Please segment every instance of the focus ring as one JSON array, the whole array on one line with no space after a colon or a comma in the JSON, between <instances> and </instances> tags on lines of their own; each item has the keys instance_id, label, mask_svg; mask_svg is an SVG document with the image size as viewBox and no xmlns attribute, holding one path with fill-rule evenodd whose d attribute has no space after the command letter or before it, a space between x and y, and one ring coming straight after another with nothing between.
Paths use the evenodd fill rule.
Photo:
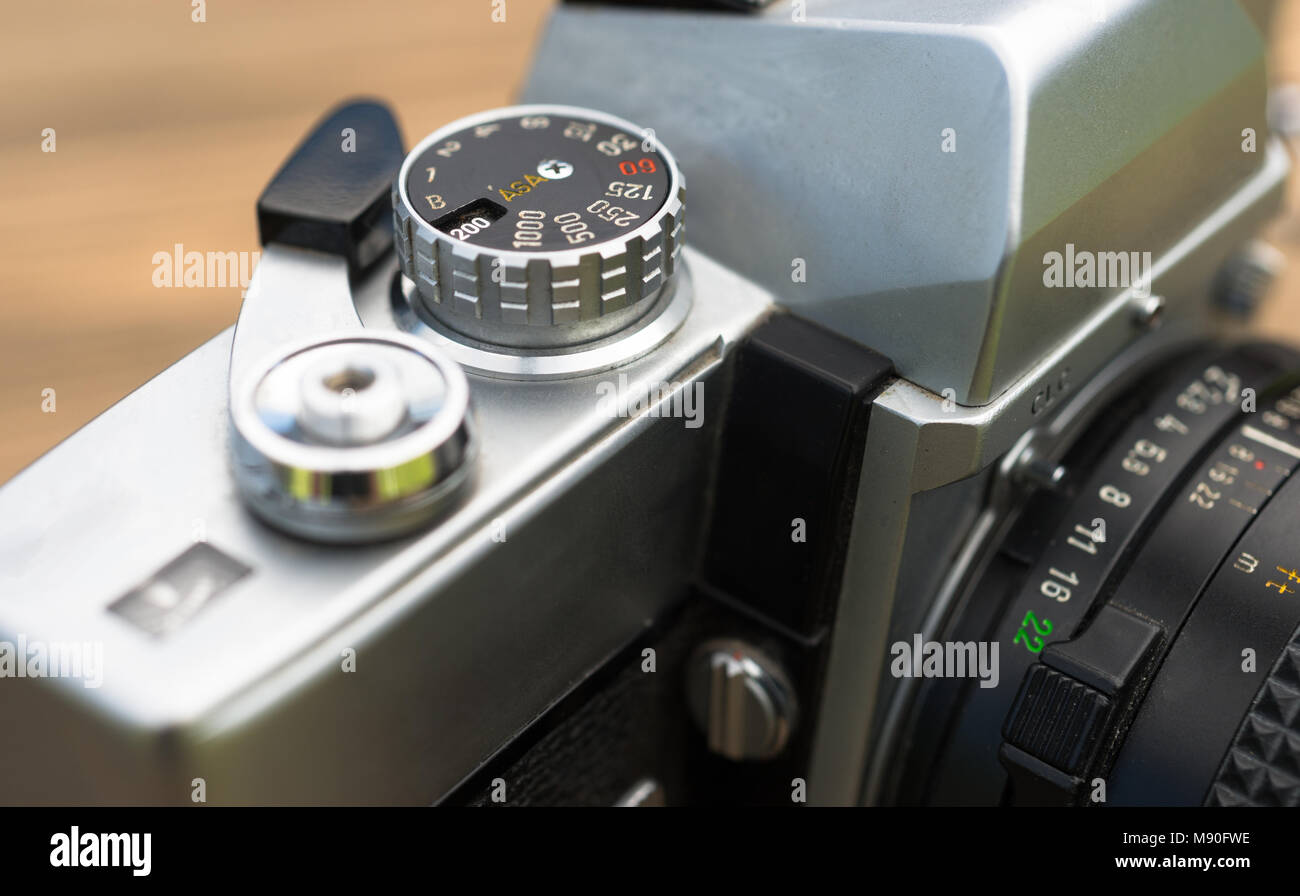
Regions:
<instances>
[{"instance_id":1,"label":"focus ring","mask_svg":"<svg viewBox=\"0 0 1300 896\"><path fill-rule=\"evenodd\" d=\"M1300 656L1300 629L1297 629L1259 690L1231 745L1207 796L1206 806L1277 806L1300 807Z\"/></svg>"}]
</instances>

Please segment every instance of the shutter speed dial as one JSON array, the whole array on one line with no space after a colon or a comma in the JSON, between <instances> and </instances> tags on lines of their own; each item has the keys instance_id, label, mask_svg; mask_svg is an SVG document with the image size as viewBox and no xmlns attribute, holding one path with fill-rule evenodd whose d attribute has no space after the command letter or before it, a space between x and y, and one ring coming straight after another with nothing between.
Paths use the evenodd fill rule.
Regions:
<instances>
[{"instance_id":1,"label":"shutter speed dial","mask_svg":"<svg viewBox=\"0 0 1300 896\"><path fill-rule=\"evenodd\" d=\"M683 179L670 154L649 131L604 113L568 106L530 105L494 110L454 122L426 137L406 158L394 188L396 242L402 273L414 283L410 303L427 323L483 343L515 349L562 348L592 342L634 325L656 307L674 273L683 240Z\"/></svg>"}]
</instances>

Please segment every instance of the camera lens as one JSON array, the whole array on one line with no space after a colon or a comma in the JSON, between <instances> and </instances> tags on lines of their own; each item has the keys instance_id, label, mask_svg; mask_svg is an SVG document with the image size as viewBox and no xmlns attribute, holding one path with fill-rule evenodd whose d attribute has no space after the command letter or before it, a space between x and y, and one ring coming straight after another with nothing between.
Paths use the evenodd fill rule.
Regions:
<instances>
[{"instance_id":1,"label":"camera lens","mask_svg":"<svg viewBox=\"0 0 1300 896\"><path fill-rule=\"evenodd\" d=\"M1300 478L1291 475L1300 463L1300 355L1273 345L1253 344L1229 348L1205 347L1133 374L1129 394L1101 410L1064 459L1068 474L1058 488L1034 495L1002 525L994 548L973 568L941 631L932 633L939 650L980 644L999 662L996 684L967 678L930 678L915 691L889 741L898 771L882 794L887 801L924 804L1191 805L1300 805Z\"/></svg>"}]
</instances>

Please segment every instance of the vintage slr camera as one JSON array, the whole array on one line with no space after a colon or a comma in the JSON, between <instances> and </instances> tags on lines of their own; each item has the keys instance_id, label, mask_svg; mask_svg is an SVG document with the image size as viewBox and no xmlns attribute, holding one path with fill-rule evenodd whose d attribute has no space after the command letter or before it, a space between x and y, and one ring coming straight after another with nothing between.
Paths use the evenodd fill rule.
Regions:
<instances>
[{"instance_id":1,"label":"vintage slr camera","mask_svg":"<svg viewBox=\"0 0 1300 896\"><path fill-rule=\"evenodd\" d=\"M1300 489L1300 354L1240 337L1225 320L1272 262L1250 241L1278 205L1290 162L1267 124L1262 14L1255 3L1149 0L811 1L726 11L629 4L563 4L549 22L520 104L445 124L406 152L392 113L372 101L333 110L273 177L256 205L264 251L236 325L157 377L0 489L3 561L0 800L11 803L307 803L578 804L1297 804L1300 800Z\"/></svg>"}]
</instances>

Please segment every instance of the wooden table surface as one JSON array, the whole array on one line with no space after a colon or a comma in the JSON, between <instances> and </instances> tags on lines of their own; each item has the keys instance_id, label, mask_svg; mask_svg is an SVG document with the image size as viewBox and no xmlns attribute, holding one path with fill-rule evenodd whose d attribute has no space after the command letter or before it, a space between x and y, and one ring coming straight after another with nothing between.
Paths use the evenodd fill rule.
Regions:
<instances>
[{"instance_id":1,"label":"wooden table surface","mask_svg":"<svg viewBox=\"0 0 1300 896\"><path fill-rule=\"evenodd\" d=\"M7 374L0 383L0 481L5 480L117 400L235 321L241 297L240 287L160 288L153 285L154 255L178 244L197 252L257 251L254 200L284 157L322 113L345 97L367 95L386 99L397 111L408 145L443 122L512 100L521 85L550 0L506 0L506 21L494 21L494 0L381 0L341 4L303 0L213 0L206 4L206 22L192 22L190 2L65 0L7 5L0 45L0 91L6 105L0 151L0 189L5 197L0 274L0 345ZM1283 276L1258 321L1268 331L1300 342L1300 273ZM1278 17L1276 77L1300 82L1300 0L1288 0ZM1290 220L1270 228L1288 253L1300 255L1300 227ZM54 128L56 152L42 152L42 133ZM56 412L42 412L43 394L53 388Z\"/></svg>"}]
</instances>

